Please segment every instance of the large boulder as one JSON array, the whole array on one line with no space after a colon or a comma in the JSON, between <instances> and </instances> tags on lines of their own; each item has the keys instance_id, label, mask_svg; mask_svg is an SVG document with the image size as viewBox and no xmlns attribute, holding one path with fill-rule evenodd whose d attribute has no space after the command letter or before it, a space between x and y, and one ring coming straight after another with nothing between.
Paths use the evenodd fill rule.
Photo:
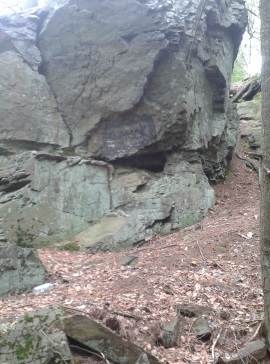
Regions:
<instances>
[{"instance_id":1,"label":"large boulder","mask_svg":"<svg viewBox=\"0 0 270 364\"><path fill-rule=\"evenodd\" d=\"M245 15L243 1L233 2L222 1L219 7L215 1L210 2L202 10L196 1L181 2L174 0L168 2L123 0L119 1L74 1L70 0L50 14L39 35L39 47L43 61L41 68L57 100L61 114L72 134L72 145L84 147L89 156L113 160L160 152L169 152L174 149L187 148L194 150L207 147L213 139L221 138L228 124L228 92L233 62L244 27Z\"/></svg>"},{"instance_id":2,"label":"large boulder","mask_svg":"<svg viewBox=\"0 0 270 364\"><path fill-rule=\"evenodd\" d=\"M2 86L0 90L0 147L3 155L0 159L0 213L3 231L8 239L15 241L18 231L33 242L60 240L77 236L86 248L110 250L148 240L154 232L168 232L198 221L214 203L214 195L208 181L216 182L223 179L236 139L237 120L229 98L229 88L232 69L245 26L246 14L243 0L231 0L209 1L205 4L196 0L145 1L141 0L48 0L34 4L39 6L11 16L0 16L0 55Z\"/></svg>"}]
</instances>

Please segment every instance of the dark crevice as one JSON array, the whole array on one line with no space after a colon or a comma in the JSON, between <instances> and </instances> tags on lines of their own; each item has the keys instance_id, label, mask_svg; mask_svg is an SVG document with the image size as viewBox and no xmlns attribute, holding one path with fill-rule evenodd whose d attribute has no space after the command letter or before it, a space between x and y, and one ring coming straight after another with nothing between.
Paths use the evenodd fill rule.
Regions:
<instances>
[{"instance_id":1,"label":"dark crevice","mask_svg":"<svg viewBox=\"0 0 270 364\"><path fill-rule=\"evenodd\" d=\"M39 65L38 70L38 72L39 74L44 76L45 77L46 77L45 66L43 62Z\"/></svg>"},{"instance_id":2,"label":"dark crevice","mask_svg":"<svg viewBox=\"0 0 270 364\"><path fill-rule=\"evenodd\" d=\"M120 166L136 168L145 170L157 173L162 172L163 172L167 159L166 154L161 152L159 153L142 155L138 156L134 156L125 158L120 158L115 161L110 163L116 166Z\"/></svg>"},{"instance_id":3,"label":"dark crevice","mask_svg":"<svg viewBox=\"0 0 270 364\"><path fill-rule=\"evenodd\" d=\"M4 185L0 186L0 191L5 193L9 193L14 192L19 190L30 183L32 181L28 180L23 180L25 179L18 181L14 181L10 182L6 185Z\"/></svg>"},{"instance_id":4,"label":"dark crevice","mask_svg":"<svg viewBox=\"0 0 270 364\"><path fill-rule=\"evenodd\" d=\"M165 224L165 223L169 223L171 219L171 215L174 208L172 205L172 208L170 212L170 215L163 219L161 219L155 220L153 224L148 227L150 228L154 228L156 224L160 223Z\"/></svg>"},{"instance_id":5,"label":"dark crevice","mask_svg":"<svg viewBox=\"0 0 270 364\"><path fill-rule=\"evenodd\" d=\"M52 144L41 142L27 140L21 139L17 139L15 140L0 140L1 145L0 150L0 152L6 155L15 154L17 153L17 151L13 152L11 152L12 148L16 148L17 150L30 151L40 151L44 150L51 151L58 149L61 147L57 144Z\"/></svg>"}]
</instances>

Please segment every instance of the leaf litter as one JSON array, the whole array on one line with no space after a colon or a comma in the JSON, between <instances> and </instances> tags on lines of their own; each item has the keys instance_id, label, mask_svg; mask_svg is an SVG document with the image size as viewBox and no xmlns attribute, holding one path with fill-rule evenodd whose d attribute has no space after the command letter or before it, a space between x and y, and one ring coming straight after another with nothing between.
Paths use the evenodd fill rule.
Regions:
<instances>
[{"instance_id":1,"label":"leaf litter","mask_svg":"<svg viewBox=\"0 0 270 364\"><path fill-rule=\"evenodd\" d=\"M53 304L58 304L68 307L76 312L82 312L98 319L125 338L132 341L159 358L162 363L175 364L206 364L213 363L217 356L234 353L253 337L259 334L263 311L263 301L260 276L259 241L259 189L257 175L251 171L239 160L234 158L231 164L230 172L225 182L215 186L216 204L200 223L166 236L158 236L140 247L119 252L91 254L82 251L74 252L51 250L39 250L39 255L49 274L49 281L56 283L56 288L36 296L32 292L0 299L1 319L13 318L33 310ZM191 327L196 317L186 317L181 320L176 347L166 349L157 343L164 324L177 315L178 306L196 304L208 308L208 312L205 316L212 331L211 339L205 343L197 339ZM138 256L138 260L135 266L122 266L119 259L125 254ZM76 363L90 363L89 359L76 355Z\"/></svg>"}]
</instances>

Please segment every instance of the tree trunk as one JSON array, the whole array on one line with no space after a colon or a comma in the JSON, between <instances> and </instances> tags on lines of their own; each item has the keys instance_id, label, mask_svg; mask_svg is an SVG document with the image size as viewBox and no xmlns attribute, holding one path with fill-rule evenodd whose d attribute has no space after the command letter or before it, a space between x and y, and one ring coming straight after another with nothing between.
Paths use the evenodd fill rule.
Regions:
<instances>
[{"instance_id":1,"label":"tree trunk","mask_svg":"<svg viewBox=\"0 0 270 364\"><path fill-rule=\"evenodd\" d=\"M262 154L260 179L261 187L260 235L261 234L260 240L261 256L262 281L264 297L264 316L268 347L270 344L270 0L261 0L260 6L261 18L261 34L262 68L261 80L262 92Z\"/></svg>"}]
</instances>

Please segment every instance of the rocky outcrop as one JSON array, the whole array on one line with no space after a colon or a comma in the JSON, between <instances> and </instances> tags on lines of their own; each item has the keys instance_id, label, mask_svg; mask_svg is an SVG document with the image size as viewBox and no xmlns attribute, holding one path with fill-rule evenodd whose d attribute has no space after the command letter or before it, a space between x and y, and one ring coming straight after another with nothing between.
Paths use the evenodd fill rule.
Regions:
<instances>
[{"instance_id":1,"label":"rocky outcrop","mask_svg":"<svg viewBox=\"0 0 270 364\"><path fill-rule=\"evenodd\" d=\"M229 98L229 87L232 67L245 26L246 16L243 0L200 1L156 0L152 1L128 0L114 1L59 0L46 2L46 7L27 10L19 14L0 18L1 44L0 62L2 82L0 108L0 147L3 155L0 159L1 192L0 205L4 234L14 242L18 230L31 234L32 242L60 240L76 236L85 248L109 250L147 240L156 232L166 232L197 222L214 203L214 195L207 179L214 182L222 180L235 143L237 123Z\"/></svg>"},{"instance_id":2,"label":"rocky outcrop","mask_svg":"<svg viewBox=\"0 0 270 364\"><path fill-rule=\"evenodd\" d=\"M93 163L89 160L84 160L79 157L66 157L34 152L28 152L4 159L3 166L6 162L6 168L2 176L2 195L0 199L0 213L2 217L2 223L5 228L5 237L18 243L18 238L27 245L36 241L43 242L50 240L60 240L68 236L73 236L86 228L91 221L100 219L110 209L110 195L108 185L108 174L109 168L107 164L101 162Z\"/></svg>"},{"instance_id":3,"label":"rocky outcrop","mask_svg":"<svg viewBox=\"0 0 270 364\"><path fill-rule=\"evenodd\" d=\"M262 138L261 111L261 84L260 77L255 77L246 80L239 85L235 85L232 91L236 94L233 99L237 106L237 110L239 118L241 122L241 137L243 148L247 151L260 152L261 142Z\"/></svg>"}]
</instances>

